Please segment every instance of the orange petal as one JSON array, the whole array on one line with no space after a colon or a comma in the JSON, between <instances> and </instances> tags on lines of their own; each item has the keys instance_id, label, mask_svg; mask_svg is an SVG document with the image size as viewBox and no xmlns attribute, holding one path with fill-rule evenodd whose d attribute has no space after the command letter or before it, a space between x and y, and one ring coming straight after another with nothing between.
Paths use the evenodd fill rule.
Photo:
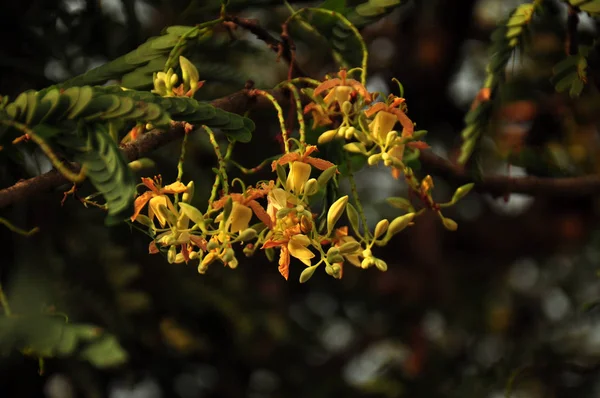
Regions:
<instances>
[{"instance_id":1,"label":"orange petal","mask_svg":"<svg viewBox=\"0 0 600 398\"><path fill-rule=\"evenodd\" d=\"M155 194L155 193L151 191L147 191L141 195L136 198L134 202L134 213L131 217L131 221L135 221L135 220L141 211L147 203Z\"/></svg>"},{"instance_id":2,"label":"orange petal","mask_svg":"<svg viewBox=\"0 0 600 398\"><path fill-rule=\"evenodd\" d=\"M395 114L398 120L402 125L404 130L403 134L405 131L411 135L414 131L414 126L412 122L404 112L398 109L390 109L389 111L394 114Z\"/></svg>"},{"instance_id":3,"label":"orange petal","mask_svg":"<svg viewBox=\"0 0 600 398\"><path fill-rule=\"evenodd\" d=\"M384 103L380 102L375 104L365 111L364 114L369 118L371 117L378 112L382 110L386 109L386 105Z\"/></svg>"},{"instance_id":4,"label":"orange petal","mask_svg":"<svg viewBox=\"0 0 600 398\"><path fill-rule=\"evenodd\" d=\"M335 165L331 162L318 158L308 157L305 159L305 163L307 163L320 170L323 171Z\"/></svg>"},{"instance_id":5,"label":"orange petal","mask_svg":"<svg viewBox=\"0 0 600 398\"><path fill-rule=\"evenodd\" d=\"M399 178L401 174L401 170L397 168L392 168L392 174L393 178L397 179Z\"/></svg>"},{"instance_id":6,"label":"orange petal","mask_svg":"<svg viewBox=\"0 0 600 398\"><path fill-rule=\"evenodd\" d=\"M189 253L188 249L187 244L182 244L181 247L181 252L183 256L184 260L186 264L188 263L190 259L189 257Z\"/></svg>"},{"instance_id":7,"label":"orange petal","mask_svg":"<svg viewBox=\"0 0 600 398\"><path fill-rule=\"evenodd\" d=\"M164 187L160 190L164 193L173 194L178 193L182 193L187 191L187 186L180 182L181 181L177 181Z\"/></svg>"},{"instance_id":8,"label":"orange petal","mask_svg":"<svg viewBox=\"0 0 600 398\"><path fill-rule=\"evenodd\" d=\"M266 241L265 242L261 248L262 249L266 249L275 247L279 247L284 245L288 242L286 241L275 241L270 239Z\"/></svg>"},{"instance_id":9,"label":"orange petal","mask_svg":"<svg viewBox=\"0 0 600 398\"><path fill-rule=\"evenodd\" d=\"M156 245L155 241L151 241L149 245L149 254L155 254L159 252L159 250Z\"/></svg>"},{"instance_id":10,"label":"orange petal","mask_svg":"<svg viewBox=\"0 0 600 398\"><path fill-rule=\"evenodd\" d=\"M323 92L329 89L339 85L342 84L342 80L338 78L334 78L326 81L322 83L313 91L313 95L317 96L318 95Z\"/></svg>"},{"instance_id":11,"label":"orange petal","mask_svg":"<svg viewBox=\"0 0 600 398\"><path fill-rule=\"evenodd\" d=\"M141 179L142 181L143 186L144 185L151 190L156 193L159 193L158 188L157 188L153 179L145 177L142 177Z\"/></svg>"},{"instance_id":12,"label":"orange petal","mask_svg":"<svg viewBox=\"0 0 600 398\"><path fill-rule=\"evenodd\" d=\"M421 141L420 141L413 141L406 144L408 147L418 149L427 149L431 147L425 142Z\"/></svg>"},{"instance_id":13,"label":"orange petal","mask_svg":"<svg viewBox=\"0 0 600 398\"><path fill-rule=\"evenodd\" d=\"M257 201L253 200L252 200L247 203L247 204L252 210L259 220L264 223L267 227L267 228L272 229L272 221L268 214L265 210Z\"/></svg>"},{"instance_id":14,"label":"orange petal","mask_svg":"<svg viewBox=\"0 0 600 398\"><path fill-rule=\"evenodd\" d=\"M288 163L299 159L300 155L296 152L293 152L282 155L279 159L272 162L272 171L276 171L276 166L277 164L284 165Z\"/></svg>"},{"instance_id":15,"label":"orange petal","mask_svg":"<svg viewBox=\"0 0 600 398\"><path fill-rule=\"evenodd\" d=\"M317 146L313 145L307 145L303 156L305 158L312 154L313 152L318 151L318 150Z\"/></svg>"},{"instance_id":16,"label":"orange petal","mask_svg":"<svg viewBox=\"0 0 600 398\"><path fill-rule=\"evenodd\" d=\"M288 250L286 246L282 246L279 261L279 265L278 269L282 276L287 280L288 280L289 275L290 255Z\"/></svg>"}]
</instances>

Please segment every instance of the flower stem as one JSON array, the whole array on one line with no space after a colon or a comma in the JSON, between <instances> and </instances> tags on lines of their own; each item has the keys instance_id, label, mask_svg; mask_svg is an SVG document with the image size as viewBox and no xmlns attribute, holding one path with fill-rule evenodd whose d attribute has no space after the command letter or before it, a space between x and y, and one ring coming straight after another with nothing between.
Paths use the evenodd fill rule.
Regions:
<instances>
[{"instance_id":1,"label":"flower stem","mask_svg":"<svg viewBox=\"0 0 600 398\"><path fill-rule=\"evenodd\" d=\"M294 85L286 81L283 85L287 87L291 92L295 102L296 114L299 126L300 143L303 145L306 143L306 132L305 121L303 115L303 110L298 90Z\"/></svg>"},{"instance_id":2,"label":"flower stem","mask_svg":"<svg viewBox=\"0 0 600 398\"><path fill-rule=\"evenodd\" d=\"M215 152L219 165L217 174L215 178L215 182L213 185L208 203L209 203L209 209L213 202L217 196L219 184L221 184L225 193L229 192L228 191L228 179L226 171L226 160L223 156L220 149L218 142L217 142L213 131L208 126L204 125L203 127L207 132L211 143ZM228 147L228 153L230 150Z\"/></svg>"},{"instance_id":3,"label":"flower stem","mask_svg":"<svg viewBox=\"0 0 600 398\"><path fill-rule=\"evenodd\" d=\"M34 227L34 228L28 231L25 230L17 227L4 218L0 217L0 224L1 224L5 225L8 229L20 235L26 236L30 236L34 234L39 231L39 227Z\"/></svg>"},{"instance_id":4,"label":"flower stem","mask_svg":"<svg viewBox=\"0 0 600 398\"><path fill-rule=\"evenodd\" d=\"M285 124L284 116L283 111L280 105L274 97L269 93L263 90L255 89L250 92L256 95L261 95L268 99L272 103L276 110L279 122L284 145L284 149L285 153L289 153L289 146L287 130Z\"/></svg>"},{"instance_id":5,"label":"flower stem","mask_svg":"<svg viewBox=\"0 0 600 398\"><path fill-rule=\"evenodd\" d=\"M188 134L187 131L184 135L182 143L181 148L180 154L177 167L178 172L176 181L180 182L182 180L183 172L183 167L185 156L186 150L186 146L188 139ZM177 192L174 196L175 205L176 204L177 204L179 200L179 195Z\"/></svg>"},{"instance_id":6,"label":"flower stem","mask_svg":"<svg viewBox=\"0 0 600 398\"><path fill-rule=\"evenodd\" d=\"M85 178L85 169L83 166L79 173L75 173L70 170L59 160L58 156L54 153L49 145L31 129L24 124L10 120L4 120L0 123L16 128L31 138L42 150L57 170L73 183L77 183L82 182Z\"/></svg>"},{"instance_id":7,"label":"flower stem","mask_svg":"<svg viewBox=\"0 0 600 398\"><path fill-rule=\"evenodd\" d=\"M364 236L368 241L370 237L370 233L367 222L365 213L359 198L358 192L355 179L352 170L352 166L350 157L347 153L348 177L349 181L353 198L354 198L355 204L363 225L364 232Z\"/></svg>"}]
</instances>

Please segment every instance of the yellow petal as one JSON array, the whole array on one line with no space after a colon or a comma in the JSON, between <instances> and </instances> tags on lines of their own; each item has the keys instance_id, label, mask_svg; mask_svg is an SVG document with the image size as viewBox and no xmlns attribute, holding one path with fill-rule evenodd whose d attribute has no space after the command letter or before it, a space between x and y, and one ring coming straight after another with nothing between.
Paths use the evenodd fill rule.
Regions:
<instances>
[{"instance_id":1,"label":"yellow petal","mask_svg":"<svg viewBox=\"0 0 600 398\"><path fill-rule=\"evenodd\" d=\"M164 227L166 222L166 217L159 209L159 205L163 204L166 208L168 205L166 196L156 196L149 200L149 216L152 220L155 214L162 228Z\"/></svg>"},{"instance_id":2,"label":"yellow petal","mask_svg":"<svg viewBox=\"0 0 600 398\"><path fill-rule=\"evenodd\" d=\"M315 256L314 253L305 247L311 242L305 235L294 235L290 240L288 244L288 248L291 255L296 258L303 262L305 265L310 266L311 262L310 260Z\"/></svg>"},{"instance_id":3,"label":"yellow petal","mask_svg":"<svg viewBox=\"0 0 600 398\"><path fill-rule=\"evenodd\" d=\"M250 221L252 217L252 210L248 207L237 202L234 201L231 215L229 219L230 225L230 232L235 233L248 228Z\"/></svg>"},{"instance_id":4,"label":"yellow petal","mask_svg":"<svg viewBox=\"0 0 600 398\"><path fill-rule=\"evenodd\" d=\"M183 193L183 192L187 191L187 189L186 185L185 185L179 181L178 181L163 187L161 191L164 193L172 194L177 193Z\"/></svg>"},{"instance_id":5,"label":"yellow petal","mask_svg":"<svg viewBox=\"0 0 600 398\"><path fill-rule=\"evenodd\" d=\"M301 193L303 185L307 182L310 177L311 172L312 168L309 164L297 161L292 163L291 164L291 170L288 176L286 184L288 190L290 190L297 194Z\"/></svg>"},{"instance_id":6,"label":"yellow petal","mask_svg":"<svg viewBox=\"0 0 600 398\"><path fill-rule=\"evenodd\" d=\"M331 234L336 223L344 212L345 212L348 201L348 195L344 195L346 196L341 197L333 203L328 211L327 218L327 235Z\"/></svg>"},{"instance_id":7,"label":"yellow petal","mask_svg":"<svg viewBox=\"0 0 600 398\"><path fill-rule=\"evenodd\" d=\"M379 111L375 116L374 120L368 125L374 138L379 140L385 142L387 135L393 128L397 121L397 117L393 114L385 111Z\"/></svg>"},{"instance_id":8,"label":"yellow petal","mask_svg":"<svg viewBox=\"0 0 600 398\"><path fill-rule=\"evenodd\" d=\"M346 101L350 101L351 97L351 93L353 92L353 88L349 86L337 86L332 89L327 95L324 99L324 102L329 105L335 100L340 106Z\"/></svg>"}]
</instances>

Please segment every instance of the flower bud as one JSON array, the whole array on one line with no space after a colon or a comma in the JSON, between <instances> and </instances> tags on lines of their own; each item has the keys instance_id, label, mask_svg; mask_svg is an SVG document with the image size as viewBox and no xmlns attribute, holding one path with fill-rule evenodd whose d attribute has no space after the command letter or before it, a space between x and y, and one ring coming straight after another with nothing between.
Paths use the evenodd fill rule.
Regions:
<instances>
[{"instance_id":1,"label":"flower bud","mask_svg":"<svg viewBox=\"0 0 600 398\"><path fill-rule=\"evenodd\" d=\"M322 172L320 176L318 177L317 181L319 185L319 187L325 187L325 186L328 182L335 174L337 170L337 166L331 166Z\"/></svg>"},{"instance_id":2,"label":"flower bud","mask_svg":"<svg viewBox=\"0 0 600 398\"><path fill-rule=\"evenodd\" d=\"M373 154L375 155L371 155L368 159L368 163L370 166L374 166L381 161L382 157L382 155L380 154Z\"/></svg>"},{"instance_id":3,"label":"flower bud","mask_svg":"<svg viewBox=\"0 0 600 398\"><path fill-rule=\"evenodd\" d=\"M249 241L254 239L257 235L257 234L256 230L252 228L248 228L240 232L239 236L239 240L243 242Z\"/></svg>"},{"instance_id":4,"label":"flower bud","mask_svg":"<svg viewBox=\"0 0 600 398\"><path fill-rule=\"evenodd\" d=\"M187 184L186 191L183 193L182 198L182 202L189 204L193 198L193 197L195 190L194 181L192 180Z\"/></svg>"},{"instance_id":5,"label":"flower bud","mask_svg":"<svg viewBox=\"0 0 600 398\"><path fill-rule=\"evenodd\" d=\"M374 233L374 239L378 238L386 232L389 226L389 222L387 219L383 219L378 222L375 228Z\"/></svg>"},{"instance_id":6,"label":"flower bud","mask_svg":"<svg viewBox=\"0 0 600 398\"><path fill-rule=\"evenodd\" d=\"M395 218L390 224L387 231L386 239L390 239L394 235L400 232L408 226L412 221L416 213L408 213L408 214Z\"/></svg>"},{"instance_id":7,"label":"flower bud","mask_svg":"<svg viewBox=\"0 0 600 398\"><path fill-rule=\"evenodd\" d=\"M169 264L171 264L175 262L177 254L176 252L176 248L175 246L171 246L168 251L167 257Z\"/></svg>"},{"instance_id":8,"label":"flower bud","mask_svg":"<svg viewBox=\"0 0 600 398\"><path fill-rule=\"evenodd\" d=\"M366 149L362 143L356 142L345 144L343 148L347 151L351 153L355 153L364 154L366 153Z\"/></svg>"},{"instance_id":9,"label":"flower bud","mask_svg":"<svg viewBox=\"0 0 600 398\"><path fill-rule=\"evenodd\" d=\"M307 196L311 196L317 193L319 189L319 185L317 179L313 178L311 178L306 182L304 187L304 191Z\"/></svg>"},{"instance_id":10,"label":"flower bud","mask_svg":"<svg viewBox=\"0 0 600 398\"><path fill-rule=\"evenodd\" d=\"M327 235L329 235L333 229L334 226L344 212L348 201L348 195L345 195L337 200L333 203L328 211L327 216Z\"/></svg>"},{"instance_id":11,"label":"flower bud","mask_svg":"<svg viewBox=\"0 0 600 398\"><path fill-rule=\"evenodd\" d=\"M341 107L342 112L347 115L352 112L352 104L348 101L344 101L344 102Z\"/></svg>"},{"instance_id":12,"label":"flower bud","mask_svg":"<svg viewBox=\"0 0 600 398\"><path fill-rule=\"evenodd\" d=\"M339 252L342 254L351 254L356 252L360 250L361 246L359 242L353 241L355 242L348 242L339 247Z\"/></svg>"},{"instance_id":13,"label":"flower bud","mask_svg":"<svg viewBox=\"0 0 600 398\"><path fill-rule=\"evenodd\" d=\"M461 199L469 193L472 189L474 185L474 183L470 183L457 188L454 194L452 199L452 203L455 203Z\"/></svg>"},{"instance_id":14,"label":"flower bud","mask_svg":"<svg viewBox=\"0 0 600 398\"><path fill-rule=\"evenodd\" d=\"M449 218L444 218L443 216L442 220L444 227L450 231L456 231L458 227L457 223L453 220Z\"/></svg>"},{"instance_id":15,"label":"flower bud","mask_svg":"<svg viewBox=\"0 0 600 398\"><path fill-rule=\"evenodd\" d=\"M227 263L227 266L231 269L236 269L238 267L239 263L237 259L237 258L234 257L232 260Z\"/></svg>"},{"instance_id":16,"label":"flower bud","mask_svg":"<svg viewBox=\"0 0 600 398\"><path fill-rule=\"evenodd\" d=\"M219 245L216 241L212 240L208 242L207 246L207 250L211 251L216 249L220 246Z\"/></svg>"},{"instance_id":17,"label":"flower bud","mask_svg":"<svg viewBox=\"0 0 600 398\"><path fill-rule=\"evenodd\" d=\"M340 138L345 138L345 132L347 128L346 126L341 126L343 127L339 127L337 131L337 137Z\"/></svg>"},{"instance_id":18,"label":"flower bud","mask_svg":"<svg viewBox=\"0 0 600 398\"><path fill-rule=\"evenodd\" d=\"M199 257L199 255L197 251L192 251L189 253L189 257L192 261L193 260Z\"/></svg>"},{"instance_id":19,"label":"flower bud","mask_svg":"<svg viewBox=\"0 0 600 398\"><path fill-rule=\"evenodd\" d=\"M276 216L277 219L281 219L285 217L291 212L292 208L282 208L277 211Z\"/></svg>"},{"instance_id":20,"label":"flower bud","mask_svg":"<svg viewBox=\"0 0 600 398\"><path fill-rule=\"evenodd\" d=\"M387 134L386 139L385 146L387 147L391 146L398 136L398 134L395 130L391 131Z\"/></svg>"},{"instance_id":21,"label":"flower bud","mask_svg":"<svg viewBox=\"0 0 600 398\"><path fill-rule=\"evenodd\" d=\"M338 130L332 129L334 130L329 130L321 134L318 139L318 144L322 145L331 141L335 138L338 132Z\"/></svg>"},{"instance_id":22,"label":"flower bud","mask_svg":"<svg viewBox=\"0 0 600 398\"><path fill-rule=\"evenodd\" d=\"M375 265L379 270L383 272L387 271L388 267L386 262L380 259L376 259L375 261Z\"/></svg>"}]
</instances>

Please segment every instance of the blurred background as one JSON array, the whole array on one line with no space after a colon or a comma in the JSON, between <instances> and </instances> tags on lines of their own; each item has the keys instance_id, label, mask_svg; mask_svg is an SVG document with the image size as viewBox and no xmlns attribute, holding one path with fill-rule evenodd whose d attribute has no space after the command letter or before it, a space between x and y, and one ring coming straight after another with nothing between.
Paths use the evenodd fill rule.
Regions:
<instances>
[{"instance_id":1,"label":"blurred background","mask_svg":"<svg viewBox=\"0 0 600 398\"><path fill-rule=\"evenodd\" d=\"M377 254L388 262L388 272L347 268L339 282L319 271L307 284L299 285L300 263L292 265L289 283L262 254L243 260L236 271L213 266L206 275L198 275L195 265L169 264L161 255L148 255L149 237L125 225L109 228L103 225L104 214L69 197L61 207L63 188L0 211L18 226L39 226L41 232L27 239L0 228L4 248L0 278L15 313L51 308L69 315L70 321L97 325L115 336L128 359L116 367L100 368L74 357L46 359L44 375L38 375L38 361L13 350L0 360L0 397L109 397L113 398L204 397L478 397L495 398L600 397L600 283L598 279L600 255L599 205L597 197L569 199L509 195L501 198L473 192L447 213L460 224L457 232L446 232L435 215L426 215ZM368 89L397 94L392 76L403 82L410 118L429 133L427 139L436 155L455 160L464 116L484 79L490 34L519 2L511 0L412 0L362 30L370 51ZM13 98L26 89L39 89L76 75L124 54L171 25L192 25L218 17L219 0L22 0L0 1L0 93ZM507 69L509 78L501 91L491 130L482 144L486 154L480 167L487 174L555 176L599 173L598 98L594 88L576 101L555 93L549 81L552 67L564 54L566 7L559 1L546 0L549 17L530 32L528 55L517 53ZM248 79L267 89L286 79L288 67L250 33L222 29L194 60L206 82L197 97L206 101L240 90ZM407 195L405 183L393 179L386 170L373 168L357 173L359 191L371 222L398 215L384 198ZM233 157L248 168L279 152L274 114L269 110L251 112L257 127L252 143L237 146ZM197 134L191 138L183 181L195 180L198 204L208 198L215 161L209 142ZM258 20L276 34L290 11L277 0L231 0L229 12ZM297 59L303 70L316 79L336 71L328 47L297 39ZM151 154L158 166L139 175L148 176L161 172L166 182L175 178L179 142ZM9 165L0 170L0 188L51 169L42 158L32 157L27 170ZM597 21L580 15L580 41L589 43L597 34ZM435 177L435 195L441 202L451 197L455 184ZM509 165L508 154L527 153L527 162ZM291 2L294 7L319 3Z\"/></svg>"}]
</instances>

